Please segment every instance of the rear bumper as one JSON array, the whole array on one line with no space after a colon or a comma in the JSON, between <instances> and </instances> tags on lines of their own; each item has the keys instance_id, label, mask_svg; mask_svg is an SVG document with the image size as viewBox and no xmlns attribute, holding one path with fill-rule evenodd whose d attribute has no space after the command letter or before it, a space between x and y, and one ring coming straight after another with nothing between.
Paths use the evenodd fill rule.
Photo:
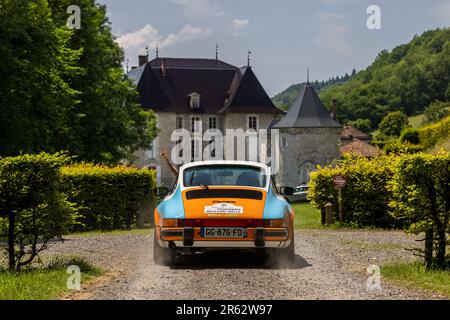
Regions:
<instances>
[{"instance_id":1,"label":"rear bumper","mask_svg":"<svg viewBox=\"0 0 450 320\"><path fill-rule=\"evenodd\" d=\"M246 238L232 239L225 238L219 239L202 238L200 235L200 230L199 226L194 228L160 228L159 233L158 242L160 246L167 248L224 248L284 248L288 247L291 241L289 237L289 230L286 228L247 228L248 235Z\"/></svg>"}]
</instances>

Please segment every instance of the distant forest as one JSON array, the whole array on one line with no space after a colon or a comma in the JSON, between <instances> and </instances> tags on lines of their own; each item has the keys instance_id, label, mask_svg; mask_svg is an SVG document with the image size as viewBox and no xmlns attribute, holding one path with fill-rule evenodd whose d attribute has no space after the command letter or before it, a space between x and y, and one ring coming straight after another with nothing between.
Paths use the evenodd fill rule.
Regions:
<instances>
[{"instance_id":1,"label":"distant forest","mask_svg":"<svg viewBox=\"0 0 450 320\"><path fill-rule=\"evenodd\" d=\"M281 109L286 110L291 106L300 93L304 86L305 86L306 82L301 83L292 85L288 88L282 92L273 97L272 100L277 107ZM333 85L337 84L341 84L349 80L356 75L356 69L352 70L351 74L346 73L344 76L340 76L332 77L325 81L315 81L311 83L311 84L316 92L319 92Z\"/></svg>"},{"instance_id":2,"label":"distant forest","mask_svg":"<svg viewBox=\"0 0 450 320\"><path fill-rule=\"evenodd\" d=\"M381 51L373 63L364 70L360 71L346 80L322 86L316 88L323 103L329 109L332 98L337 100L337 119L344 124L359 121L369 122L372 130L377 129L380 122L389 112L400 111L409 116L423 113L426 107L437 101L450 102L450 28L425 31L422 35L416 35L409 43L398 46L391 51L385 50ZM301 86L299 84L297 91L294 86L274 97L274 101L279 107L284 108L292 103Z\"/></svg>"}]
</instances>

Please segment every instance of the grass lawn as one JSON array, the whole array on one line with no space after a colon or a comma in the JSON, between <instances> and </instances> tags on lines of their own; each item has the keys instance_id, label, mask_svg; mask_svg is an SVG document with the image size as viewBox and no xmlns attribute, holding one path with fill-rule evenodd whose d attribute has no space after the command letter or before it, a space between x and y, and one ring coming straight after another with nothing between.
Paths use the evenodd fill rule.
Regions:
<instances>
[{"instance_id":1,"label":"grass lawn","mask_svg":"<svg viewBox=\"0 0 450 320\"><path fill-rule=\"evenodd\" d=\"M295 212L295 223L294 225L296 229L315 229L324 228L321 224L321 216L320 211L312 206L310 202L304 202L300 203L293 203L292 206Z\"/></svg>"},{"instance_id":2,"label":"grass lawn","mask_svg":"<svg viewBox=\"0 0 450 320\"><path fill-rule=\"evenodd\" d=\"M444 271L435 270L425 271L424 266L418 263L411 263L407 264L393 264L382 267L381 272L382 276L387 279L392 281L392 282L412 288L420 288L433 291L450 297L450 270Z\"/></svg>"},{"instance_id":3,"label":"grass lawn","mask_svg":"<svg viewBox=\"0 0 450 320\"><path fill-rule=\"evenodd\" d=\"M67 288L67 281L70 275L67 272L67 267L71 265L76 265L80 267L81 271L81 281L82 283L102 273L100 269L93 266L78 258L64 258L58 257L49 262L45 268L34 268L17 272L10 272L6 270L0 270L0 300L42 300L57 299L63 294L69 291Z\"/></svg>"},{"instance_id":4,"label":"grass lawn","mask_svg":"<svg viewBox=\"0 0 450 320\"><path fill-rule=\"evenodd\" d=\"M409 117L409 124L414 128L421 128L419 127L423 126L424 114L420 114L418 115Z\"/></svg>"}]
</instances>

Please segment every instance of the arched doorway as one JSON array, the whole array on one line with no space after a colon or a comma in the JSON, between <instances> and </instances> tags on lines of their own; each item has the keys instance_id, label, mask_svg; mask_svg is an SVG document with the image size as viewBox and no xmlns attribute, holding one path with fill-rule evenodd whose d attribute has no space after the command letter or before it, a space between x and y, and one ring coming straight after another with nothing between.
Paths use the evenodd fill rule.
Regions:
<instances>
[{"instance_id":1,"label":"arched doorway","mask_svg":"<svg viewBox=\"0 0 450 320\"><path fill-rule=\"evenodd\" d=\"M310 180L310 174L311 172L316 170L316 167L310 162L306 162L302 164L300 168L300 184L308 184Z\"/></svg>"}]
</instances>

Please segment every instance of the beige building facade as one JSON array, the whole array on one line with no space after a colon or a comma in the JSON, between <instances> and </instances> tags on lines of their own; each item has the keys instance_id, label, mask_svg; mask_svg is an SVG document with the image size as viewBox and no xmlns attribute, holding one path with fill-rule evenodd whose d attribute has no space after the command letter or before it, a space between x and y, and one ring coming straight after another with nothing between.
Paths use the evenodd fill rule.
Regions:
<instances>
[{"instance_id":1,"label":"beige building facade","mask_svg":"<svg viewBox=\"0 0 450 320\"><path fill-rule=\"evenodd\" d=\"M312 87L308 82L295 102L286 113L276 108L253 72L250 66L239 68L216 59L189 59L157 58L151 61L142 55L139 60L141 65L128 73L128 77L136 83L140 95L142 108L154 110L158 119L159 135L147 149L138 151L135 155L134 164L140 168L154 168L157 172L158 184L171 187L176 180L159 151L164 148L170 156L176 145L181 143L179 137L172 136L176 130L184 129L193 137L201 137L199 141L191 143L188 157L183 151L174 150L174 155L184 156L184 163L199 160L206 160L203 156L217 156L222 154L226 158L231 153L235 160L247 160L263 162L269 165L274 165L261 159L260 152L267 146L266 158L274 160L275 153L279 160L279 166L275 169L276 184L295 187L309 182L309 175L319 165L324 166L340 158L340 133L343 127L330 116ZM265 144L262 139L256 141L246 137L244 148L236 142L232 153L226 147L227 138L223 139L224 144L212 154L203 153L210 143L204 134L210 130L219 130L225 138L227 130L241 130L241 132L260 132L261 129L270 131ZM272 134L276 139L275 145L271 146L270 130L278 130L278 135ZM238 158L239 152L245 149L244 158ZM190 145L184 145L188 150Z\"/></svg>"}]
</instances>

